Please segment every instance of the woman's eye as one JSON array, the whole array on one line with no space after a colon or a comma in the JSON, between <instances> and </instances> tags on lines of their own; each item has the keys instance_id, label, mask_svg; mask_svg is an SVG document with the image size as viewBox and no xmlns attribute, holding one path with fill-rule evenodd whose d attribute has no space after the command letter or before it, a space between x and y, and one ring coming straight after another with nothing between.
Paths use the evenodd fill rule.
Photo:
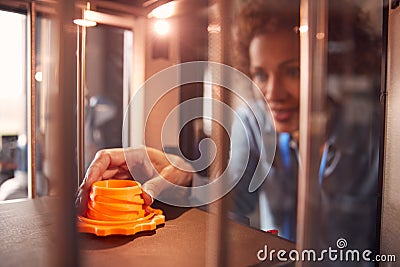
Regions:
<instances>
[{"instance_id":1,"label":"woman's eye","mask_svg":"<svg viewBox=\"0 0 400 267\"><path fill-rule=\"evenodd\" d=\"M259 72L254 73L252 76L252 77L255 82L259 82L261 83L266 81L267 79L268 78L266 73L264 72L259 71Z\"/></svg>"},{"instance_id":2,"label":"woman's eye","mask_svg":"<svg viewBox=\"0 0 400 267\"><path fill-rule=\"evenodd\" d=\"M286 68L284 72L286 76L287 76L294 79L299 79L300 77L300 68L298 67L288 67L290 68Z\"/></svg>"}]
</instances>

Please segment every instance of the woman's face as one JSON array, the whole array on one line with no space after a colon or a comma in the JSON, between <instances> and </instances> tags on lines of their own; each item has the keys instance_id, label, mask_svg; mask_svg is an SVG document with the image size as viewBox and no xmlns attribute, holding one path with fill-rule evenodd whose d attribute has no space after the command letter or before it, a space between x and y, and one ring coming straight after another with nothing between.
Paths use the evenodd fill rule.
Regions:
<instances>
[{"instance_id":1,"label":"woman's face","mask_svg":"<svg viewBox=\"0 0 400 267\"><path fill-rule=\"evenodd\" d=\"M250 72L253 80L261 90L269 105L274 119L277 132L288 132L292 133L298 130L299 126L299 90L300 68L299 55L300 57L299 42L299 35L292 31L281 30L273 33L264 34L255 36L252 40L249 47L250 67Z\"/></svg>"}]
</instances>

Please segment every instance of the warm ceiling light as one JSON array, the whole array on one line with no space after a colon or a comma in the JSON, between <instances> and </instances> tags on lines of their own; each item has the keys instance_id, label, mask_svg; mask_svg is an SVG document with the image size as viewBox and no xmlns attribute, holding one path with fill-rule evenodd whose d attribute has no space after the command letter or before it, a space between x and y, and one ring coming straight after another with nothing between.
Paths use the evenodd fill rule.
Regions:
<instances>
[{"instance_id":1,"label":"warm ceiling light","mask_svg":"<svg viewBox=\"0 0 400 267\"><path fill-rule=\"evenodd\" d=\"M169 33L170 29L170 25L168 21L164 20L157 20L156 22L155 20L154 26L155 32L160 35L165 35Z\"/></svg>"},{"instance_id":2,"label":"warm ceiling light","mask_svg":"<svg viewBox=\"0 0 400 267\"><path fill-rule=\"evenodd\" d=\"M90 11L90 2L87 2L87 6L85 10L83 12L83 19L74 19L73 22L74 23L80 26L85 27L93 27L97 25L97 23L95 21L89 20L86 18L86 12L89 11Z\"/></svg>"},{"instance_id":3,"label":"warm ceiling light","mask_svg":"<svg viewBox=\"0 0 400 267\"><path fill-rule=\"evenodd\" d=\"M172 1L158 7L154 9L148 14L148 18L166 19L174 15L176 7L176 1Z\"/></svg>"}]
</instances>

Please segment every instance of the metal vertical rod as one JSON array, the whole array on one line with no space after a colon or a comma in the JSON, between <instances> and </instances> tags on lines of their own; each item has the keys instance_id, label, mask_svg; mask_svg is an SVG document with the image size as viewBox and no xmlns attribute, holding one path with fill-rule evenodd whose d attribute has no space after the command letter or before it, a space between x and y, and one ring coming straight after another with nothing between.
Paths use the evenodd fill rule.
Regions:
<instances>
[{"instance_id":1,"label":"metal vertical rod","mask_svg":"<svg viewBox=\"0 0 400 267\"><path fill-rule=\"evenodd\" d=\"M225 196L209 205L209 212L216 214L208 220L207 240L208 244L206 254L207 255L206 264L208 267L225 266L230 266L234 263L229 263L229 235L228 212L231 202L229 197ZM216 0L209 2L215 2L218 6L218 14L210 18L210 23L219 23L221 26L220 36L215 36L209 39L209 60L223 63L229 65L229 49L224 48L230 43L229 21L231 14L231 2L224 0ZM226 135L225 129L220 125L216 123L212 125L211 137L215 141L217 152L216 158L211 166L211 179L218 178L224 172L228 165L230 142ZM213 84L212 89L212 98L230 106L230 96L227 89ZM212 117L221 117L225 120L229 120L228 114L223 114L224 110L219 109L213 106ZM212 75L219 75L221 80L230 79L221 70ZM227 177L222 177L218 179L227 179ZM227 126L227 123L222 124ZM218 187L216 190L220 190Z\"/></svg>"},{"instance_id":2,"label":"metal vertical rod","mask_svg":"<svg viewBox=\"0 0 400 267\"><path fill-rule=\"evenodd\" d=\"M325 110L326 102L326 63L327 53L326 49L327 37L327 0L301 0L300 13L301 70L300 93L300 130L299 147L300 161L302 164L299 169L297 231L297 250L300 251L311 248L318 249L320 202L320 194L318 176L322 148L324 144L327 115ZM297 262L295 266L305 266L312 263L305 263Z\"/></svg>"},{"instance_id":3,"label":"metal vertical rod","mask_svg":"<svg viewBox=\"0 0 400 267\"><path fill-rule=\"evenodd\" d=\"M382 3L382 37L381 74L380 104L380 131L379 154L378 189L378 209L376 221L376 233L377 239L375 251L379 252L380 254L381 246L384 237L384 233L382 228L383 220L384 220L383 213L383 194L385 162L385 155L386 151L385 147L387 116L387 91L388 87L387 83L388 73L388 54L389 44L388 40L389 32L389 0L383 0Z\"/></svg>"},{"instance_id":4,"label":"metal vertical rod","mask_svg":"<svg viewBox=\"0 0 400 267\"><path fill-rule=\"evenodd\" d=\"M125 30L123 37L124 38L123 45L123 110L126 110L128 108L130 99L130 88L132 67L131 61L132 63L133 45L133 32ZM130 128L129 119L127 119L122 122L124 123L122 136L123 138L122 142L123 146L130 144L130 140L129 131ZM127 113L128 118L130 118ZM124 125L128 124L128 126Z\"/></svg>"},{"instance_id":5,"label":"metal vertical rod","mask_svg":"<svg viewBox=\"0 0 400 267\"><path fill-rule=\"evenodd\" d=\"M28 28L30 29L28 37L29 41L29 49L27 49L28 53L29 62L28 67L28 93L27 100L28 112L27 116L28 120L28 157L27 161L28 165L28 198L36 198L37 193L36 192L36 96L35 73L36 69L35 65L36 57L36 48L35 44L36 40L35 36L36 30L36 5L34 1L29 2L28 23Z\"/></svg>"},{"instance_id":6,"label":"metal vertical rod","mask_svg":"<svg viewBox=\"0 0 400 267\"><path fill-rule=\"evenodd\" d=\"M78 54L77 67L78 76L77 83L77 136L78 158L78 184L80 184L85 173L85 111L84 113L85 105L85 63L86 31L86 26L78 26L77 39ZM78 30L81 29L81 32Z\"/></svg>"},{"instance_id":7,"label":"metal vertical rod","mask_svg":"<svg viewBox=\"0 0 400 267\"><path fill-rule=\"evenodd\" d=\"M145 98L144 94L138 93L141 87L145 80L145 72L146 50L146 29L148 28L146 24L147 18L137 18L133 27L134 29L133 42L132 65L131 76L132 74L132 82L130 90L130 97L135 95L135 99L140 98L137 105L129 107L129 114L126 115L130 117L129 122L130 141L129 145L133 147L139 146L143 143L144 137L144 131L142 130L145 126L144 112L145 108Z\"/></svg>"},{"instance_id":8,"label":"metal vertical rod","mask_svg":"<svg viewBox=\"0 0 400 267\"><path fill-rule=\"evenodd\" d=\"M55 141L51 144L58 155L50 159L55 168L54 186L59 197L54 199L57 213L54 231L55 244L58 244L52 248L54 257L52 266L79 266L78 251L77 247L78 243L76 228L75 194L77 186L77 147L76 132L77 124L76 120L77 102L77 90L75 89L77 76L76 69L77 64L76 61L77 44L76 37L76 28L73 22L75 15L75 0L62 0L57 2L57 13L59 32L59 37L58 41L59 49L58 53L59 57L58 74L58 91L53 100L57 103L54 110L57 116L53 121L57 128L55 134L52 138Z\"/></svg>"}]
</instances>

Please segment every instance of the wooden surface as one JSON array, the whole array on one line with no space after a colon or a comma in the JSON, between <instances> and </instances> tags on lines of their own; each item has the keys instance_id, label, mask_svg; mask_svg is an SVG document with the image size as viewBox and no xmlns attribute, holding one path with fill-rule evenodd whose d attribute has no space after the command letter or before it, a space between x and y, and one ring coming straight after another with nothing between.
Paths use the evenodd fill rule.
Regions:
<instances>
[{"instance_id":1,"label":"wooden surface","mask_svg":"<svg viewBox=\"0 0 400 267\"><path fill-rule=\"evenodd\" d=\"M50 261L49 257L50 253L49 247L54 244L53 233L51 229L55 222L54 209L51 208L51 200L48 198L45 200L38 199L34 201L30 200L26 200L21 202L12 202L0 204L0 266L50 266Z\"/></svg>"},{"instance_id":2,"label":"wooden surface","mask_svg":"<svg viewBox=\"0 0 400 267\"><path fill-rule=\"evenodd\" d=\"M81 265L98 267L133 266L206 266L206 246L208 238L208 232L211 214L195 208L191 209L178 208L165 205L161 205L167 220L165 224L152 231L138 234L134 236L116 236L100 237L90 234L78 234ZM57 244L55 240L55 209L51 206L52 199L47 197L33 200L27 200L20 202L0 204L0 231L1 235L0 250L0 266L51 266L49 260ZM268 250L275 249L282 249L289 250L294 248L294 244L288 241L273 235L230 222L229 227L229 266L250 266L259 264L256 253L267 244ZM271 265L271 262L265 262L261 265Z\"/></svg>"}]
</instances>

